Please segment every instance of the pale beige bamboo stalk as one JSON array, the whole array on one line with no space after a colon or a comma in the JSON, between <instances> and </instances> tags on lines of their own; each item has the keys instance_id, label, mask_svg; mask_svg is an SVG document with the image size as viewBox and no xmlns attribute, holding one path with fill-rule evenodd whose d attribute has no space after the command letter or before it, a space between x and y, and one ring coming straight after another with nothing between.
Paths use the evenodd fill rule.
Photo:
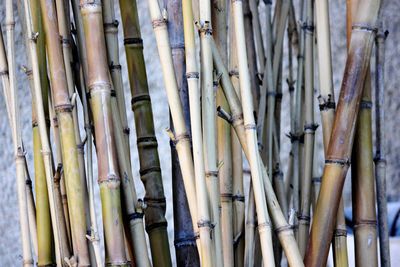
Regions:
<instances>
[{"instance_id":1,"label":"pale beige bamboo stalk","mask_svg":"<svg viewBox=\"0 0 400 267\"><path fill-rule=\"evenodd\" d=\"M183 115L183 111L178 92L177 84L173 67L173 63L166 25L165 17L162 16L159 5L157 0L149 0L148 2L152 23L156 38L158 50L160 57L161 65L163 72L164 82L166 90L175 132L174 136L171 136L176 143L176 147L179 159L186 192L187 194L189 207L192 219L194 231L197 232L197 228L204 234L206 233L210 234L210 226L211 222L208 220L202 220L201 227L197 227L197 221L201 217L198 217L197 196L194 178L193 160L191 154L190 143ZM204 202L205 199L203 194L200 199ZM207 261L212 259L205 258L201 260Z\"/></svg>"},{"instance_id":2,"label":"pale beige bamboo stalk","mask_svg":"<svg viewBox=\"0 0 400 267\"><path fill-rule=\"evenodd\" d=\"M250 83L250 76L247 62L243 14L242 1L235 1L232 3L235 33L235 40L237 45L238 68L240 76L240 89L242 100L243 111L247 146L252 179L258 220L258 228L262 248L263 262L265 266L274 266L271 231L271 224L269 218L264 191L263 178L260 166L261 160L258 153L258 148L256 132L256 127L253 114L253 107Z\"/></svg>"},{"instance_id":3,"label":"pale beige bamboo stalk","mask_svg":"<svg viewBox=\"0 0 400 267\"><path fill-rule=\"evenodd\" d=\"M245 225L245 243L244 260L244 266L254 266L255 258L255 247L256 237L255 239L257 222L255 210L255 204L254 193L252 184L250 179L247 209L247 213Z\"/></svg>"},{"instance_id":4,"label":"pale beige bamboo stalk","mask_svg":"<svg viewBox=\"0 0 400 267\"><path fill-rule=\"evenodd\" d=\"M209 204L211 208L211 218L214 225L214 230L213 234L215 255L215 264L218 266L223 266L223 261L222 240L220 218L220 203L218 177L217 160L216 123L216 103L213 82L213 70L212 55L210 41L212 37L211 16L211 1L199 1L199 8L200 16L197 25L199 29L201 49L201 67L202 73L201 77L202 107L202 124L204 148L204 159L207 184L207 188L209 199Z\"/></svg>"},{"instance_id":5,"label":"pale beige bamboo stalk","mask_svg":"<svg viewBox=\"0 0 400 267\"><path fill-rule=\"evenodd\" d=\"M250 0L249 2L250 8L252 15L253 28L254 32L255 45L257 54L258 64L258 73L260 74L264 72L265 53L264 51L262 31L261 29L260 20L258 9L259 4L259 0Z\"/></svg>"},{"instance_id":6,"label":"pale beige bamboo stalk","mask_svg":"<svg viewBox=\"0 0 400 267\"><path fill-rule=\"evenodd\" d=\"M21 239L22 249L22 266L34 266L34 261L32 253L32 247L30 234L26 191L25 186L25 152L22 145L22 141L19 123L19 119L17 97L15 77L15 64L14 41L14 26L13 5L12 1L6 1L6 21L7 43L7 57L2 36L0 32L0 51L0 69L2 78L2 82L5 100L8 103L7 108L10 126L12 133L16 170L17 197L18 201Z\"/></svg>"},{"instance_id":7,"label":"pale beige bamboo stalk","mask_svg":"<svg viewBox=\"0 0 400 267\"><path fill-rule=\"evenodd\" d=\"M206 184L202 136L201 131L201 110L199 80L199 73L197 67L195 42L192 7L190 0L183 0L182 5L184 30L186 65L186 75L188 83L190 114L192 133L193 156L194 162L194 171L196 183L196 190L198 210L198 217L194 219L198 221L201 247L199 249L200 257L202 266L214 266L215 262L213 258L210 223L210 213L207 201L207 188ZM187 197L190 198L189 192L187 190ZM159 8L154 11L159 12ZM175 122L173 117L174 126L175 128ZM182 174L184 172L181 166ZM193 229L196 229L195 224ZM193 212L192 219L193 221Z\"/></svg>"}]
</instances>

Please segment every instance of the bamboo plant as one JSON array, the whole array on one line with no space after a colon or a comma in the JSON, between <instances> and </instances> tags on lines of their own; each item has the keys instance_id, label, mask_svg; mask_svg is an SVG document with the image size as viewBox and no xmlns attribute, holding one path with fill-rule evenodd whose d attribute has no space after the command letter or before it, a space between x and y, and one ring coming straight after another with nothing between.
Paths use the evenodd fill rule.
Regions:
<instances>
[{"instance_id":1,"label":"bamboo plant","mask_svg":"<svg viewBox=\"0 0 400 267\"><path fill-rule=\"evenodd\" d=\"M374 33L373 27L375 27L380 5L380 1L374 1L360 2L357 9L357 14L354 18L348 57L342 83L341 93L339 99L335 120L333 125L331 139L329 143L320 193L314 215L305 261L305 266L319 266L325 263L328 255L329 247L329 240L332 239L334 222L339 204L344 181L348 169L351 150L354 138L354 130L362 93L363 86L367 71L372 48ZM359 25L370 25L366 27Z\"/></svg>"}]
</instances>

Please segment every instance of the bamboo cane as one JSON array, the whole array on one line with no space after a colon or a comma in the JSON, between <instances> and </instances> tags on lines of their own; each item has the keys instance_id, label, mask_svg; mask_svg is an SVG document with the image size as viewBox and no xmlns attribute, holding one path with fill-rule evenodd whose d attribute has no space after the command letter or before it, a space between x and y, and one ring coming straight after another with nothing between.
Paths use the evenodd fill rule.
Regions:
<instances>
[{"instance_id":1,"label":"bamboo cane","mask_svg":"<svg viewBox=\"0 0 400 267\"><path fill-rule=\"evenodd\" d=\"M304 145L304 166L301 184L301 200L300 213L298 216L299 227L298 238L299 248L303 258L305 252L308 239L310 220L311 184L313 167L314 145L314 137L317 126L314 122L314 70L313 64L314 60L313 58L314 54L313 50L314 36L313 32L314 30L314 22L313 18L314 14L314 4L313 0L307 0L306 5L307 13L306 11L305 38L305 71L304 75L305 81L305 104Z\"/></svg>"},{"instance_id":2,"label":"bamboo cane","mask_svg":"<svg viewBox=\"0 0 400 267\"><path fill-rule=\"evenodd\" d=\"M42 104L43 100L41 89L41 84L36 39L37 37L33 28L32 15L31 17L32 11L30 2L28 0L24 0L23 3L25 16L24 16L27 34L26 35L28 47L28 53L32 67L34 86L34 99L35 99L39 130L41 142L41 151L43 158L46 176L46 180L49 198L50 210L55 246L56 261L59 266L62 266L62 259L69 256L68 246L66 241L66 230L63 216L62 209L57 208L57 193L54 187L51 152L47 133L44 108ZM33 2L32 5L34 6L35 2Z\"/></svg>"},{"instance_id":3,"label":"bamboo cane","mask_svg":"<svg viewBox=\"0 0 400 267\"><path fill-rule=\"evenodd\" d=\"M384 129L384 99L385 87L384 70L385 48L385 41L389 32L383 32L380 30L376 37L376 53L375 51L376 58L375 69L376 73L375 80L375 100L376 106L375 110L376 114L375 117L376 133L376 150L374 159L375 165L376 191L377 196L378 216L380 255L380 263L382 267L391 267L390 258L389 235L387 216L386 184L386 174L385 147L386 141Z\"/></svg>"},{"instance_id":4,"label":"bamboo cane","mask_svg":"<svg viewBox=\"0 0 400 267\"><path fill-rule=\"evenodd\" d=\"M250 186L248 196L247 214L245 228L245 244L244 259L240 259L244 261L244 266L254 266L255 260L255 247L256 241L255 239L257 222L256 218L255 209L255 204L254 193L252 184L250 179Z\"/></svg>"},{"instance_id":5,"label":"bamboo cane","mask_svg":"<svg viewBox=\"0 0 400 267\"><path fill-rule=\"evenodd\" d=\"M196 239L194 235L188 203L183 181L182 173L180 169L178 156L174 142L170 142L171 149L173 196L174 218L174 226L176 261L177 266L200 266L200 262L199 253L196 247ZM166 4L168 12L168 25L169 38L179 92L184 114L185 121L188 131L191 137L190 115L188 83L186 76L184 32L182 5L182 0L168 0ZM170 119L170 126L173 131L173 123ZM192 20L190 25L193 27Z\"/></svg>"},{"instance_id":6,"label":"bamboo cane","mask_svg":"<svg viewBox=\"0 0 400 267\"><path fill-rule=\"evenodd\" d=\"M252 20L255 43L256 53L257 57L258 73L264 73L265 54L264 50L262 32L260 22L259 11L258 13L259 0L250 0L249 3L250 8L252 16Z\"/></svg>"},{"instance_id":7,"label":"bamboo cane","mask_svg":"<svg viewBox=\"0 0 400 267\"><path fill-rule=\"evenodd\" d=\"M18 105L17 98L15 74L14 33L14 25L15 25L13 13L14 10L12 1L6 1L6 17L7 53L5 48L2 34L0 34L0 70L4 95L7 105L7 109L14 147L16 171L16 178L18 198L20 225L20 229L22 248L22 262L23 266L34 266L34 261L32 253L32 247L30 235L26 190L25 187L25 152L22 144L22 140L19 123Z\"/></svg>"},{"instance_id":8,"label":"bamboo cane","mask_svg":"<svg viewBox=\"0 0 400 267\"><path fill-rule=\"evenodd\" d=\"M210 213L207 198L204 157L203 150L203 140L201 132L201 112L199 78L199 74L196 62L196 55L195 40L193 24L193 13L191 1L185 0L182 3L184 30L185 51L186 59L186 75L188 82L190 113L190 117L192 129L193 154L194 164L194 171L196 183L197 205L198 205L197 216L197 221L200 237L201 249L199 249L201 262L202 266L215 266L215 260L213 257L210 223ZM155 10L151 11L153 20L161 15L155 0L154 5ZM173 116L174 127L179 125ZM169 100L170 104L170 109L173 102ZM190 191L186 190L188 197ZM183 166L181 163L181 169L183 172ZM194 216L192 212L192 221ZM164 78L166 73L164 70ZM196 229L195 224L193 229Z\"/></svg>"},{"instance_id":9,"label":"bamboo cane","mask_svg":"<svg viewBox=\"0 0 400 267\"><path fill-rule=\"evenodd\" d=\"M271 229L264 191L264 186L262 181L261 162L258 152L257 140L254 117L252 112L253 108L252 97L250 86L250 75L247 62L245 36L244 20L243 5L241 1L232 2L235 33L235 40L237 45L238 68L240 76L240 89L242 100L245 129L248 154L248 158L250 165L254 192L258 221L258 232L259 230L264 266L274 266L274 258L272 248Z\"/></svg>"},{"instance_id":10,"label":"bamboo cane","mask_svg":"<svg viewBox=\"0 0 400 267\"><path fill-rule=\"evenodd\" d=\"M218 176L220 189L221 213L221 230L222 240L223 262L224 266L234 266L234 248L233 217L233 204L232 197L233 193L232 180L232 154L231 131L231 127L229 123L221 118L217 118L217 123L218 161L219 169ZM228 60L227 33L227 0L213 0L212 13L213 35L214 39L219 50L223 56L226 65ZM229 111L229 107L221 87L219 85L216 91L216 96L217 106L221 107L225 110Z\"/></svg>"},{"instance_id":11,"label":"bamboo cane","mask_svg":"<svg viewBox=\"0 0 400 267\"><path fill-rule=\"evenodd\" d=\"M321 190L314 216L313 224L311 228L310 238L305 259L306 266L320 266L326 262L329 249L329 241L333 234L334 222L339 204L345 176L347 172L349 159L354 138L354 132L356 119L361 98L362 89L367 70L372 47L374 32L373 28L376 22L380 4L380 0L363 2L358 5L357 14L353 21L353 26L348 57L345 70L340 97L328 149L322 181Z\"/></svg>"},{"instance_id":12,"label":"bamboo cane","mask_svg":"<svg viewBox=\"0 0 400 267\"><path fill-rule=\"evenodd\" d=\"M107 56L112 80L116 95L118 110L120 115L125 142L125 146L127 155L130 155L129 146L129 128L127 120L127 116L126 112L124 91L122 78L121 67L119 60L118 33L118 27L119 23L115 16L114 5L114 1L106 0L102 0L103 10L103 17L105 34L107 50Z\"/></svg>"},{"instance_id":13,"label":"bamboo cane","mask_svg":"<svg viewBox=\"0 0 400 267\"><path fill-rule=\"evenodd\" d=\"M215 264L218 266L223 266L222 236L221 232L220 205L220 196L218 180L217 157L217 143L215 138L217 134L216 123L216 101L214 92L212 55L210 42L212 37L211 14L211 1L199 1L199 8L200 15L198 24L201 48L200 54L201 58L201 81L202 127L203 135L205 172L207 184L207 188L209 199L209 203L211 210L211 218L214 225L214 230L213 234L215 255Z\"/></svg>"},{"instance_id":14,"label":"bamboo cane","mask_svg":"<svg viewBox=\"0 0 400 267\"><path fill-rule=\"evenodd\" d=\"M154 264L170 264L171 261L170 256L165 215L165 199L159 160L158 158L157 143L154 132L153 115L151 109L151 105L147 82L143 53L143 48L139 25L138 15L136 2L120 1L124 33L124 40L127 57L128 68L132 95L132 108L135 114L135 122L138 140L139 157L141 170L141 178L145 185L146 191L145 200L148 206L145 212L146 229L149 235ZM163 257L159 256L160 251L163 251ZM137 78L136 82L134 79L135 75ZM144 117L143 118L143 114L148 114Z\"/></svg>"},{"instance_id":15,"label":"bamboo cane","mask_svg":"<svg viewBox=\"0 0 400 267\"><path fill-rule=\"evenodd\" d=\"M67 76L65 68L61 45L59 41L59 34L57 21L57 17L51 14L56 14L56 7L53 1L41 0L41 6L43 17L43 23L46 36L46 46L49 57L48 58L50 70L50 78L52 86L54 106L60 126L60 136L62 151L64 174L69 205L69 209L74 256L80 266L90 266L89 252L87 244L86 235L85 192L84 186L86 186L81 177L81 173L79 170L79 164L77 146L72 111L73 107L70 101L70 96L68 91Z\"/></svg>"},{"instance_id":16,"label":"bamboo cane","mask_svg":"<svg viewBox=\"0 0 400 267\"><path fill-rule=\"evenodd\" d=\"M99 172L98 183L99 181L102 204L103 220L105 236L107 264L117 264L122 266L126 266L126 259L120 198L120 179L118 171L116 152L116 147L114 139L115 134L111 122L111 87L107 61L102 17L101 10L101 4L97 1L89 1L81 0L80 6L85 36L86 49L88 69L88 78L87 83L90 91L92 111L95 130L96 143Z\"/></svg>"},{"instance_id":17,"label":"bamboo cane","mask_svg":"<svg viewBox=\"0 0 400 267\"><path fill-rule=\"evenodd\" d=\"M262 172L263 184L265 188L267 204L272 216L276 231L287 256L289 257L289 262L294 266L301 263L301 257L294 239L290 224L289 226L286 221L274 192L266 170L262 163L260 155L258 153L259 162ZM213 45L213 55L214 63L217 69L221 74L221 81L223 89L231 110L232 115L224 115L234 128L246 157L249 158L249 154L246 142L245 129L242 117L242 109L237 95L230 81L228 73L219 55L215 45Z\"/></svg>"},{"instance_id":18,"label":"bamboo cane","mask_svg":"<svg viewBox=\"0 0 400 267\"><path fill-rule=\"evenodd\" d=\"M243 170L242 149L238 138L235 132L231 130L232 154L232 161L239 164L232 164L232 190L233 194L232 198L233 202L233 215L234 219L233 223L234 239L234 250L235 258L234 263L236 267L244 266L245 242L245 230L244 226L245 222L245 199L243 185ZM237 66L237 58L236 45L234 33L234 27L229 27L229 73L231 82L236 94L240 94L239 83L239 74ZM232 15L232 10L229 11Z\"/></svg>"}]
</instances>

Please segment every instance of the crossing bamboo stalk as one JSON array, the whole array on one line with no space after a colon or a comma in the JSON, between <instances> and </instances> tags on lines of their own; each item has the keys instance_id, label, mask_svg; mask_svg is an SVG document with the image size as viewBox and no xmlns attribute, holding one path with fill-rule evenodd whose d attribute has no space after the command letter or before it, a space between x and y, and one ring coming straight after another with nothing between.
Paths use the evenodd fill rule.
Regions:
<instances>
[{"instance_id":1,"label":"crossing bamboo stalk","mask_svg":"<svg viewBox=\"0 0 400 267\"><path fill-rule=\"evenodd\" d=\"M258 222L258 230L259 232L264 265L269 266L274 266L274 259L272 247L271 226L265 198L263 179L260 166L261 162L258 152L258 146L256 132L256 128L253 110L253 104L250 80L250 74L247 61L245 35L244 19L243 4L240 0L232 2L233 14L233 18L235 30L235 39L237 47L238 69L240 76L240 88L243 110L243 118L247 145L248 158L250 166L254 192L256 207Z\"/></svg>"},{"instance_id":2,"label":"crossing bamboo stalk","mask_svg":"<svg viewBox=\"0 0 400 267\"><path fill-rule=\"evenodd\" d=\"M112 125L111 104L111 84L107 60L102 15L101 3L98 1L89 1L81 0L80 6L85 36L85 42L87 58L88 72L87 74L88 78L87 82L90 93L91 103L95 133L96 146L99 170L98 176L98 180L102 202L102 209L106 248L106 264L113 264L126 266L127 262L125 250L122 215L120 197L120 178L117 163L117 155L115 140L115 133Z\"/></svg>"},{"instance_id":3,"label":"crossing bamboo stalk","mask_svg":"<svg viewBox=\"0 0 400 267\"><path fill-rule=\"evenodd\" d=\"M192 3L188 0L183 0L182 6L184 29L185 52L186 62L186 76L188 83L190 114L190 118L192 129L192 137L193 151L195 184L197 198L196 198L198 210L196 218L200 237L200 243L201 247L199 249L201 262L202 266L215 266L215 261L213 254L213 245L211 237L210 218L210 212L208 202L206 179L203 145L203 138L201 130L201 106L200 97L199 74L196 61L196 55L195 38L193 24L194 19L193 16ZM175 121L173 117L174 126L176 130ZM189 190L186 195L189 197ZM195 224L192 228L196 229ZM181 163L181 171L183 167ZM159 12L160 9L155 10ZM193 212L192 219L193 221ZM171 108L171 100L170 107Z\"/></svg>"},{"instance_id":4,"label":"crossing bamboo stalk","mask_svg":"<svg viewBox=\"0 0 400 267\"><path fill-rule=\"evenodd\" d=\"M171 264L167 230L167 223L165 217L165 212L166 206L159 159L157 148L158 145L155 136L154 129L153 116L152 112L143 53L143 45L141 37L137 7L136 2L120 1L124 35L124 39L132 98L132 109L134 112L140 165L141 178L144 183L146 190L145 200L148 206L145 212L145 216L146 230L150 238L150 244L154 264ZM161 251L163 256L158 256Z\"/></svg>"},{"instance_id":5,"label":"crossing bamboo stalk","mask_svg":"<svg viewBox=\"0 0 400 267\"><path fill-rule=\"evenodd\" d=\"M223 262L224 266L234 266L233 216L232 195L233 195L232 178L232 154L231 131L231 126L227 121L221 118L217 118L217 139L218 165L219 166L218 176L220 191L221 210L220 214L221 218L221 232L222 240ZM228 57L227 4L227 0L214 0L212 7L212 14L213 36L217 46L224 60L225 65L228 61ZM229 107L221 87L216 83L216 104L229 112Z\"/></svg>"},{"instance_id":6,"label":"crossing bamboo stalk","mask_svg":"<svg viewBox=\"0 0 400 267\"><path fill-rule=\"evenodd\" d=\"M72 111L73 107L71 103L68 89L67 76L65 68L62 48L59 39L59 32L57 19L56 12L56 7L54 2L45 0L41 0L41 8L43 16L43 21L50 72L50 78L52 86L52 94L54 103L54 107L60 127L59 126L63 163L63 170L68 199L72 241L73 245L73 255L80 266L90 266L90 260L86 236L85 189L86 183L82 181L79 163L77 146Z\"/></svg>"},{"instance_id":7,"label":"crossing bamboo stalk","mask_svg":"<svg viewBox=\"0 0 400 267\"><path fill-rule=\"evenodd\" d=\"M46 181L48 192L51 218L53 231L55 247L56 263L60 266L62 266L62 261L65 257L69 258L69 248L68 248L66 231L62 209L57 208L57 196L58 194L54 186L53 175L53 170L51 153L48 136L46 124L44 106L40 103L43 103L43 98L41 88L41 82L39 70L39 65L36 39L37 37L33 25L31 3L34 7L35 2L30 3L28 0L23 0L24 12L24 16L26 28L26 35L28 47L28 54L32 68L34 85L33 96L35 100L38 119L38 124L41 143L41 151L43 158L46 177Z\"/></svg>"},{"instance_id":8,"label":"crossing bamboo stalk","mask_svg":"<svg viewBox=\"0 0 400 267\"><path fill-rule=\"evenodd\" d=\"M286 221L285 217L282 212L265 168L262 163L261 156L256 154L258 157L259 163L261 166L262 176L266 194L265 194L269 210L270 210L277 234L290 263L294 266L298 264L302 265L302 261L294 237L291 227ZM221 74L221 81L223 89L231 110L231 115L227 117L234 129L243 150L247 158L249 158L249 154L246 141L245 128L243 121L242 110L239 99L230 81L228 72L222 62L222 61L214 44L213 47L213 57L214 63L217 69Z\"/></svg>"},{"instance_id":9,"label":"crossing bamboo stalk","mask_svg":"<svg viewBox=\"0 0 400 267\"><path fill-rule=\"evenodd\" d=\"M386 183L386 159L385 161L386 152L385 148L386 142L384 127L384 106L385 84L384 72L385 56L385 43L388 33L387 31L383 32L380 28L375 40L376 46L375 57L376 55L375 68L375 124L376 148L374 160L375 164L376 194L377 195L379 242L380 252L380 263L382 267L390 267L391 264L390 259L389 234L387 215Z\"/></svg>"},{"instance_id":10,"label":"crossing bamboo stalk","mask_svg":"<svg viewBox=\"0 0 400 267\"><path fill-rule=\"evenodd\" d=\"M314 46L313 48L314 40L314 0L306 0L306 19L304 27L305 33L305 70L304 74L305 86L305 98L304 143L304 165L301 183L301 199L300 212L298 216L299 229L298 236L299 249L303 257L306 249L308 239L310 220L311 187L311 182L313 173L314 143L315 131L317 127L314 121Z\"/></svg>"},{"instance_id":11,"label":"crossing bamboo stalk","mask_svg":"<svg viewBox=\"0 0 400 267\"><path fill-rule=\"evenodd\" d=\"M234 247L234 266L244 266L245 236L245 200L243 184L244 184L243 173L243 168L242 149L238 138L235 132L232 129L231 133L232 151L232 161L239 164L232 164L232 189L233 213L234 221L233 219L234 242L235 246ZM239 75L237 65L237 58L236 45L234 33L234 27L229 27L229 73L231 82L236 94L240 94L239 83ZM230 15L233 13L230 7Z\"/></svg>"},{"instance_id":12,"label":"crossing bamboo stalk","mask_svg":"<svg viewBox=\"0 0 400 267\"><path fill-rule=\"evenodd\" d=\"M199 253L196 246L196 240L194 234L188 203L183 181L182 173L180 169L178 156L176 151L174 142L170 141L171 152L173 195L174 219L174 229L176 261L177 266L200 266L200 262ZM189 100L188 81L186 77L185 47L184 32L184 26L182 4L182 0L167 0L166 4L168 16L168 31L174 65L179 92L184 114L185 122L187 128L190 136L192 136L191 132ZM173 124L171 119L170 124L171 130L173 130ZM193 29L193 21L191 21L191 26Z\"/></svg>"},{"instance_id":13,"label":"crossing bamboo stalk","mask_svg":"<svg viewBox=\"0 0 400 267\"><path fill-rule=\"evenodd\" d=\"M22 143L22 139L20 130L18 108L18 98L16 89L15 70L14 36L14 27L15 25L13 13L14 10L12 1L6 1L6 22L7 50L5 47L2 34L0 34L0 70L2 74L1 77L4 95L7 105L7 109L12 136L15 158L16 174L17 194L19 212L20 230L22 249L22 266L34 266L33 251L30 234L27 201L27 197L25 187L25 152Z\"/></svg>"},{"instance_id":14,"label":"crossing bamboo stalk","mask_svg":"<svg viewBox=\"0 0 400 267\"><path fill-rule=\"evenodd\" d=\"M380 0L374 1L360 2L357 9L357 15L354 17L351 38L344 76L336 114L326 158L320 193L314 215L305 261L305 266L320 266L326 262L329 250L329 241L333 235L334 225L342 191L345 177L348 169L351 150L354 138L356 120L360 103L363 86L367 71L372 48L374 34L374 30L380 6Z\"/></svg>"},{"instance_id":15,"label":"crossing bamboo stalk","mask_svg":"<svg viewBox=\"0 0 400 267\"><path fill-rule=\"evenodd\" d=\"M149 0L149 6L153 27L156 37L158 50L159 50L161 65L163 70L164 82L166 88L168 100L171 112L172 119L174 124L175 134L171 134L171 138L175 141L181 168L184 179L185 189L187 193L194 231L197 232L197 218L200 222L199 228L200 236L208 236L210 238L210 230L211 223L208 218L202 220L197 214L197 194L196 190L200 186L195 186L193 178L194 176L193 162L189 144L189 140L186 127L184 123L182 108L179 98L172 60L171 51L168 41L168 34L166 30L166 26L165 17L162 16L157 0ZM200 203L202 210L207 206L203 200L208 198L203 193L200 199L204 202ZM204 261L210 259L201 257L202 265ZM187 12L185 7L183 7L183 14ZM206 188L202 184L202 189ZM195 132L193 128L191 132ZM200 180L196 178L196 182Z\"/></svg>"},{"instance_id":16,"label":"crossing bamboo stalk","mask_svg":"<svg viewBox=\"0 0 400 267\"><path fill-rule=\"evenodd\" d=\"M212 233L214 242L213 241L215 260L216 266L223 266L222 236L221 231L220 204L220 196L218 179L217 156L217 141L215 137L217 136L216 119L216 100L214 87L213 66L211 46L212 31L211 16L211 1L199 1L199 21L196 23L199 29L200 45L201 49L200 51L201 73L201 96L202 126L204 150L204 163L209 203L211 210L211 218L214 228Z\"/></svg>"}]
</instances>

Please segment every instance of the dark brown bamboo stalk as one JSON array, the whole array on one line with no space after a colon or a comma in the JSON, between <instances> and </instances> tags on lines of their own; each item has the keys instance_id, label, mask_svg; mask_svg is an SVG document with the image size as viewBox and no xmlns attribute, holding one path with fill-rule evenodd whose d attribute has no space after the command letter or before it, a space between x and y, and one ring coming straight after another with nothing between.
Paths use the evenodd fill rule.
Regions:
<instances>
[{"instance_id":1,"label":"dark brown bamboo stalk","mask_svg":"<svg viewBox=\"0 0 400 267\"><path fill-rule=\"evenodd\" d=\"M180 169L179 161L174 142L170 141L171 148L173 200L174 214L174 241L176 256L176 263L178 267L200 266L199 256L197 248L186 194L183 182L182 173ZM171 47L179 93L183 109L186 126L191 137L188 83L187 85L186 72L183 25L182 4L182 0L165 0L168 13L168 25L169 39ZM173 123L170 119L170 127L173 131Z\"/></svg>"},{"instance_id":2,"label":"dark brown bamboo stalk","mask_svg":"<svg viewBox=\"0 0 400 267\"><path fill-rule=\"evenodd\" d=\"M167 266L171 264L167 230L167 222L165 218L166 205L159 159L157 148L158 146L154 131L153 115L151 107L151 101L148 88L146 72L143 53L143 43L141 37L136 1L120 0L122 22L123 24L124 39L132 98L132 109L134 113L137 138L137 143L139 155L141 180L143 181L146 190L145 201L147 205L145 212L145 216L146 230L149 235L153 262L156 266Z\"/></svg>"},{"instance_id":3,"label":"dark brown bamboo stalk","mask_svg":"<svg viewBox=\"0 0 400 267\"><path fill-rule=\"evenodd\" d=\"M381 28L376 37L376 49L375 56L376 54L375 79L375 100L376 106L375 110L376 114L375 117L376 131L375 129L376 137L376 153L374 158L375 166L376 191L377 197L379 234L380 256L380 263L382 267L390 267L391 264L390 259L389 234L387 210L386 187L386 172L385 147L386 143L384 125L384 105L385 85L384 72L385 50L385 41L389 32L382 32Z\"/></svg>"},{"instance_id":4,"label":"dark brown bamboo stalk","mask_svg":"<svg viewBox=\"0 0 400 267\"><path fill-rule=\"evenodd\" d=\"M127 261L125 251L125 247L123 229L123 224L120 198L120 179L118 171L117 157L111 113L111 81L108 66L100 1L90 1L80 0L80 7L84 28L88 70L87 77L87 83L90 91L91 103L95 133L96 146L99 170L98 177L102 202L103 221L105 234L106 252L106 263L108 264L125 266Z\"/></svg>"},{"instance_id":5,"label":"dark brown bamboo stalk","mask_svg":"<svg viewBox=\"0 0 400 267\"><path fill-rule=\"evenodd\" d=\"M368 68L374 36L374 30L379 10L380 4L379 0L362 1L358 6L357 14L353 21L353 25L349 51L336 115L327 154L322 181L321 190L314 216L305 261L306 266L320 266L325 265L329 250L329 243L333 235L334 225L345 178L349 165L351 150L354 138L355 125L361 98L364 82Z\"/></svg>"}]
</instances>

